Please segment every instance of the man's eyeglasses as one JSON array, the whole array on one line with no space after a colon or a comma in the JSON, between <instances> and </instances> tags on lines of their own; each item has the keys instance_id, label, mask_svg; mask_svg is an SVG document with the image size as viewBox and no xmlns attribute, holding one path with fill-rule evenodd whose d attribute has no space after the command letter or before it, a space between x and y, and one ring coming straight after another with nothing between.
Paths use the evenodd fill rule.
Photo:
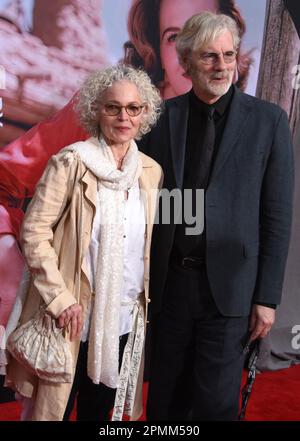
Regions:
<instances>
[{"instance_id":1,"label":"man's eyeglasses","mask_svg":"<svg viewBox=\"0 0 300 441\"><path fill-rule=\"evenodd\" d=\"M132 117L135 117L141 114L144 105L129 104L125 106L121 106L116 104L112 104L108 103L103 105L104 111L106 115L112 116L116 116L120 114L122 109L124 108L127 114Z\"/></svg>"},{"instance_id":2,"label":"man's eyeglasses","mask_svg":"<svg viewBox=\"0 0 300 441\"><path fill-rule=\"evenodd\" d=\"M214 65L218 62L220 57L223 56L223 59L226 64L232 63L236 58L237 53L235 52L237 51L227 51L223 53L206 52L202 53L199 57L202 63L208 65Z\"/></svg>"}]
</instances>

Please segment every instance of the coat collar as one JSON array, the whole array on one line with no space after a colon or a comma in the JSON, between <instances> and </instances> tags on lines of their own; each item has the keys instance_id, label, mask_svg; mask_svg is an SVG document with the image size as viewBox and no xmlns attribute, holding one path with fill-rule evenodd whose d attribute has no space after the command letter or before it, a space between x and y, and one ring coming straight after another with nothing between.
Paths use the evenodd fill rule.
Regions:
<instances>
[{"instance_id":1,"label":"coat collar","mask_svg":"<svg viewBox=\"0 0 300 441\"><path fill-rule=\"evenodd\" d=\"M166 103L169 108L169 117L170 139L173 166L177 187L182 188L183 184L184 166L187 132L189 112L189 93L177 97L170 100Z\"/></svg>"},{"instance_id":2,"label":"coat collar","mask_svg":"<svg viewBox=\"0 0 300 441\"><path fill-rule=\"evenodd\" d=\"M81 180L84 185L84 195L93 205L96 208L97 181L97 177L88 169L86 169L82 176ZM151 169L156 164L154 160L149 157L141 152L139 152L142 162L142 166L143 170L142 174L139 179L140 185L143 190L147 192L152 191L151 184L151 180L147 179L148 175L151 175L151 170L148 171L147 169Z\"/></svg>"},{"instance_id":3,"label":"coat collar","mask_svg":"<svg viewBox=\"0 0 300 441\"><path fill-rule=\"evenodd\" d=\"M156 164L154 160L148 156L141 152L139 152L140 157L142 161L142 167L145 168L153 167Z\"/></svg>"},{"instance_id":4,"label":"coat collar","mask_svg":"<svg viewBox=\"0 0 300 441\"><path fill-rule=\"evenodd\" d=\"M211 182L215 179L225 163L229 155L237 143L242 133L246 133L247 122L253 103L253 98L244 93L234 85L234 92L230 106L227 120L222 138L216 157L211 176L210 181Z\"/></svg>"}]
</instances>

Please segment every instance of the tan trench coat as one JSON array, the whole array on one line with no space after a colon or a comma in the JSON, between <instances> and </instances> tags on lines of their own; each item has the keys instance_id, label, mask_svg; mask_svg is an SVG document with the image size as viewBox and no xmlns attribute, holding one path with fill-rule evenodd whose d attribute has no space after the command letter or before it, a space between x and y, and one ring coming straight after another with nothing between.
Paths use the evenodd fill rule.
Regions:
<instances>
[{"instance_id":1,"label":"tan trench coat","mask_svg":"<svg viewBox=\"0 0 300 441\"><path fill-rule=\"evenodd\" d=\"M21 325L32 317L44 301L47 305L47 309L54 317L58 317L65 309L77 301L82 305L85 318L91 296L91 292L84 265L85 261L84 257L89 246L96 204L97 178L82 162L77 154L61 152L51 158L43 175L38 184L36 193L27 211L23 226L23 241L24 253L30 270L34 277L29 289L20 319ZM53 384L39 379L25 370L16 360L12 359L8 366L6 384L28 397L35 397L33 420L62 420L72 384L66 383ZM146 223L144 261L145 265L144 284L145 318L147 316L149 281L149 266L150 244L156 204L157 189L161 187L162 179L162 168L153 160L140 152L143 169L139 181L140 187L148 197L145 201ZM138 419L142 412L143 359L142 361L138 381L132 420ZM74 373L80 344L79 340L71 342L66 334L74 360Z\"/></svg>"}]
</instances>

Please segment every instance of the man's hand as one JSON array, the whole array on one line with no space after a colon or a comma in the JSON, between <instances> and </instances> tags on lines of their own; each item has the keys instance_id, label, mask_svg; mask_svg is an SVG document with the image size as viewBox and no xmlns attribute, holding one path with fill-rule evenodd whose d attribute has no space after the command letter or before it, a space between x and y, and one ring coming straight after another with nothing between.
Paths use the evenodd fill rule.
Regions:
<instances>
[{"instance_id":1,"label":"man's hand","mask_svg":"<svg viewBox=\"0 0 300 441\"><path fill-rule=\"evenodd\" d=\"M74 304L64 310L57 319L57 326L60 328L64 328L70 324L71 328L70 335L70 340L72 341L77 338L80 338L83 325L83 319L82 306L78 304Z\"/></svg>"},{"instance_id":2,"label":"man's hand","mask_svg":"<svg viewBox=\"0 0 300 441\"><path fill-rule=\"evenodd\" d=\"M250 321L250 333L251 331L250 340L252 341L258 338L264 338L269 332L275 320L275 309L260 305L253 304Z\"/></svg>"}]
</instances>

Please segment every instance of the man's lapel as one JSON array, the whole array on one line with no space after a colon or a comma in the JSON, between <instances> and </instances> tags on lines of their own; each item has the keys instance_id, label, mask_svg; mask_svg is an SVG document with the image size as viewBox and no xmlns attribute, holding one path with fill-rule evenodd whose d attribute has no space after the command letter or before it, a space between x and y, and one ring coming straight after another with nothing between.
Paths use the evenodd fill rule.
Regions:
<instances>
[{"instance_id":1,"label":"man's lapel","mask_svg":"<svg viewBox=\"0 0 300 441\"><path fill-rule=\"evenodd\" d=\"M216 157L211 176L210 183L214 180L224 165L228 156L237 143L239 138L243 132L247 132L247 121L252 105L251 99L248 95L244 94L235 86L234 94L232 99L226 124L220 145Z\"/></svg>"},{"instance_id":2,"label":"man's lapel","mask_svg":"<svg viewBox=\"0 0 300 441\"><path fill-rule=\"evenodd\" d=\"M170 137L171 150L173 167L177 186L178 188L182 188L183 184L185 154L187 133L188 120L189 108L189 93L186 94L173 99L169 104L169 115Z\"/></svg>"}]
</instances>

